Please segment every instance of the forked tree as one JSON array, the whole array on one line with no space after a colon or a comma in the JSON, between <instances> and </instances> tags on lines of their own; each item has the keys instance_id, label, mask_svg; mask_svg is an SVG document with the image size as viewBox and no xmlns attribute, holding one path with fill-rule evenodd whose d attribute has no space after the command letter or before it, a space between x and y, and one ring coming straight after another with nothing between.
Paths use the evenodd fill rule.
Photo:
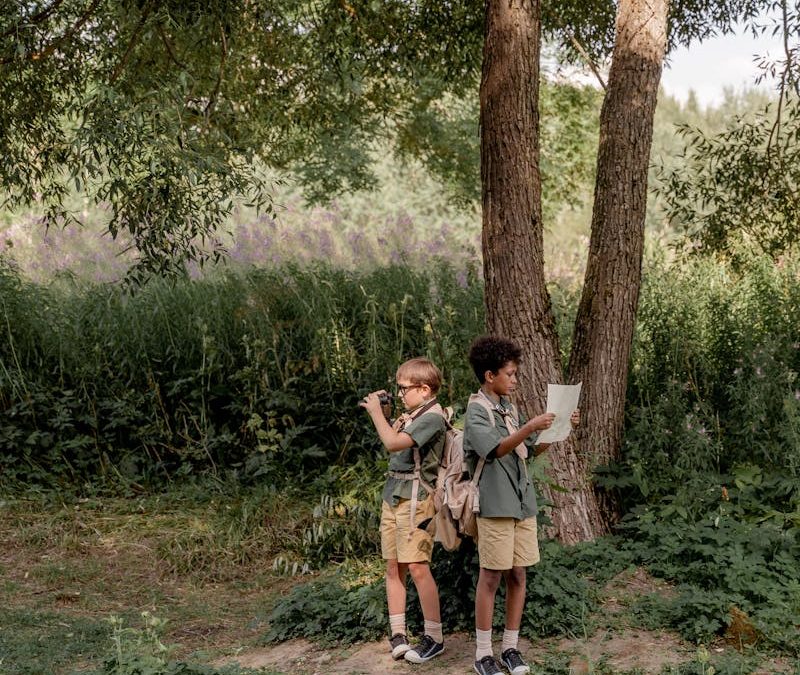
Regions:
<instances>
[{"instance_id":1,"label":"forked tree","mask_svg":"<svg viewBox=\"0 0 800 675\"><path fill-rule=\"evenodd\" d=\"M551 491L554 529L559 539L568 543L591 539L606 532L614 516L612 503L603 503L590 478L594 465L617 458L621 439L628 366L641 280L648 170L656 100L667 42L668 0L621 0L618 5L614 46L607 88L600 116L600 139L589 255L583 292L575 325L568 381L583 381L583 425L578 434L554 447L551 461L554 481L565 491ZM482 241L486 290L485 298L489 331L516 339L524 348L520 403L529 415L542 410L547 384L563 382L557 333L545 282L538 135L538 99L540 32L540 9L538 0L488 0L485 27L484 58L480 92L483 223Z\"/></svg>"}]
</instances>

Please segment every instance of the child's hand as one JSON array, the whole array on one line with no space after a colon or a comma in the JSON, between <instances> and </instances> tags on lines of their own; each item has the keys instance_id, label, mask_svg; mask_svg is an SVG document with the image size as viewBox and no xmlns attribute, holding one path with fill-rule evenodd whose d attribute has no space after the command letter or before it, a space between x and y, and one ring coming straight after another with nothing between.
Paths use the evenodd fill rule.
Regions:
<instances>
[{"instance_id":1,"label":"child's hand","mask_svg":"<svg viewBox=\"0 0 800 675\"><path fill-rule=\"evenodd\" d=\"M576 408L572 413L570 417L570 422L573 428L577 428L580 424L580 410Z\"/></svg>"},{"instance_id":2,"label":"child's hand","mask_svg":"<svg viewBox=\"0 0 800 675\"><path fill-rule=\"evenodd\" d=\"M550 428L555 418L555 414L548 412L532 419L530 423L532 430L536 431L543 430Z\"/></svg>"},{"instance_id":3,"label":"child's hand","mask_svg":"<svg viewBox=\"0 0 800 675\"><path fill-rule=\"evenodd\" d=\"M360 401L358 405L366 409L371 415L377 413L382 415L381 405L379 396L386 393L385 390L380 390L368 394L365 398Z\"/></svg>"}]
</instances>

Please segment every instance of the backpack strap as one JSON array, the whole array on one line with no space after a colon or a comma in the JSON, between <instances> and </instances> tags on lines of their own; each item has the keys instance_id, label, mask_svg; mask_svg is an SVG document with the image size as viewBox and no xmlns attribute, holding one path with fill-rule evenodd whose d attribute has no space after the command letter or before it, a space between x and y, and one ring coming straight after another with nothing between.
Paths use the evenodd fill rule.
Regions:
<instances>
[{"instance_id":1,"label":"backpack strap","mask_svg":"<svg viewBox=\"0 0 800 675\"><path fill-rule=\"evenodd\" d=\"M488 397L481 389L477 394L471 395L470 402L480 403L489 413L490 420L493 427L495 423L493 412L497 412L502 417L506 425L512 433L519 430L519 419L518 412L514 404L509 402L510 407L506 409L492 401ZM523 441L515 447L514 451L521 460L527 460L529 454L528 450Z\"/></svg>"},{"instance_id":2,"label":"backpack strap","mask_svg":"<svg viewBox=\"0 0 800 675\"><path fill-rule=\"evenodd\" d=\"M434 495L435 490L428 482L423 480L421 474L421 456L419 447L413 446L414 468L413 472L389 472L389 476L397 479L413 481L410 511L410 525L408 539L410 540L415 529L416 513L419 497L419 485L423 486L430 496ZM449 422L436 398L412 412L397 431L402 431L405 426L428 412L436 413L443 417L448 424Z\"/></svg>"},{"instance_id":3,"label":"backpack strap","mask_svg":"<svg viewBox=\"0 0 800 675\"><path fill-rule=\"evenodd\" d=\"M481 406L487 411L491 425L494 427L495 423L494 413L495 407L484 393L480 392L470 396L468 403L475 403ZM471 479L472 484L476 487L475 500L473 503L473 510L479 513L479 497L480 495L478 486L482 472L486 462L486 458L480 457L476 465L475 471Z\"/></svg>"}]
</instances>

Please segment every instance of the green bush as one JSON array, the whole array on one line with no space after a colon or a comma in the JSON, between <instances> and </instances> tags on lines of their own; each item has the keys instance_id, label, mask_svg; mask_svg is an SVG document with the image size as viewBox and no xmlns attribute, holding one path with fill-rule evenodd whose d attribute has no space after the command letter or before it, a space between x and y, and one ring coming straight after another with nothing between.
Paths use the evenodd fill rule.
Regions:
<instances>
[{"instance_id":1,"label":"green bush","mask_svg":"<svg viewBox=\"0 0 800 675\"><path fill-rule=\"evenodd\" d=\"M351 565L344 565L334 575L295 587L288 596L278 601L270 618L270 631L266 639L274 641L298 637L346 642L383 637L389 628L383 574L383 561L371 568L371 575L353 574ZM551 541L542 542L542 562L527 571L527 600L521 628L522 634L532 637L582 633L587 618L596 607L600 585L626 567L630 560L629 552L613 553L617 546L617 540L602 539L597 542L568 548ZM456 552L446 552L439 546L435 546L431 569L439 589L445 632L473 631L475 589L479 572L477 550L472 540L466 540ZM406 611L409 630L422 632L423 620L415 588L409 579ZM495 626L500 629L504 624L505 590L502 582L496 598Z\"/></svg>"},{"instance_id":2,"label":"green bush","mask_svg":"<svg viewBox=\"0 0 800 675\"><path fill-rule=\"evenodd\" d=\"M754 258L745 272L737 272L715 261L701 260L669 265L655 260L647 267L638 314L628 389L627 418L623 450L626 472L640 477L639 489L654 490L656 483L668 489L704 471L726 472L739 462L782 468L795 475L800 461L800 343L796 328L800 323L800 258L787 257L780 266L765 258ZM630 497L636 504L637 492Z\"/></svg>"},{"instance_id":3,"label":"green bush","mask_svg":"<svg viewBox=\"0 0 800 675\"><path fill-rule=\"evenodd\" d=\"M370 479L379 476L384 458L365 415L355 407L360 395L390 383L397 363L414 354L428 354L445 370L444 401L461 407L474 383L464 355L472 338L483 331L482 285L474 270L465 275L443 263L421 271L402 265L357 272L322 266L255 269L171 285L155 282L131 297L116 287L83 285L63 280L44 287L28 283L8 263L0 263L0 306L7 339L0 342L0 467L8 484L123 486L135 491L204 473L223 478L230 472L242 483L296 483L316 494L339 494L331 468L359 464ZM788 256L778 266L766 258L753 258L745 272L702 260L678 263L651 260L646 268L631 362L623 456L628 485L618 484L628 507L662 486L665 492L699 472L725 472L742 462L800 472L800 344L795 331L800 322L800 260ZM577 300L575 287L551 286L565 351Z\"/></svg>"},{"instance_id":4,"label":"green bush","mask_svg":"<svg viewBox=\"0 0 800 675\"><path fill-rule=\"evenodd\" d=\"M658 576L677 583L675 597L645 599L636 611L658 625L677 629L686 639L707 641L724 632L732 623L732 609L744 613L764 644L792 651L800 650L798 635L800 608L800 519L800 490L794 480L779 474L767 476L752 467L739 467L738 473L725 476L710 474L700 475L674 493L635 507L622 521L621 528L629 537L627 545L635 555L634 560Z\"/></svg>"},{"instance_id":5,"label":"green bush","mask_svg":"<svg viewBox=\"0 0 800 675\"><path fill-rule=\"evenodd\" d=\"M339 574L329 578L294 587L288 596L280 600L270 616L270 629L266 637L266 641L280 641L296 637L307 637L323 641L351 643L357 641L375 639L382 636L388 623L384 583L380 580L367 583L349 583Z\"/></svg>"}]
</instances>

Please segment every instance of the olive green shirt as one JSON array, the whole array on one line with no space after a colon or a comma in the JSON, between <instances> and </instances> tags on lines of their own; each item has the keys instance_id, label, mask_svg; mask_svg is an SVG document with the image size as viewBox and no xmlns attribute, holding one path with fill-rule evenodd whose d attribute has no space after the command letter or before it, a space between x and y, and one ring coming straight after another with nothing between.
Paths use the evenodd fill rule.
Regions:
<instances>
[{"instance_id":1,"label":"olive green shirt","mask_svg":"<svg viewBox=\"0 0 800 675\"><path fill-rule=\"evenodd\" d=\"M444 419L439 412L431 411L422 414L408 423L402 431L410 435L414 442L414 446L390 454L389 471L406 473L415 471L414 447L419 448L421 461L421 479L434 488L438 474L438 469L444 446L446 426ZM383 500L395 507L401 499L411 499L413 482L388 476L382 495ZM421 502L429 493L420 484L418 497Z\"/></svg>"},{"instance_id":2,"label":"olive green shirt","mask_svg":"<svg viewBox=\"0 0 800 675\"><path fill-rule=\"evenodd\" d=\"M479 457L486 460L479 481L480 517L511 517L521 520L535 516L538 511L535 490L528 472L527 464L514 450L498 459L494 454L502 439L511 435L501 410L510 412L511 405L508 399L502 398L493 413L494 426L490 420L488 411L483 405L473 402L468 405L466 412L463 439L465 458L471 474L475 471ZM533 434L524 441L529 450L529 458L534 457L533 448L538 434ZM523 425L527 420L520 414L519 425Z\"/></svg>"}]
</instances>

